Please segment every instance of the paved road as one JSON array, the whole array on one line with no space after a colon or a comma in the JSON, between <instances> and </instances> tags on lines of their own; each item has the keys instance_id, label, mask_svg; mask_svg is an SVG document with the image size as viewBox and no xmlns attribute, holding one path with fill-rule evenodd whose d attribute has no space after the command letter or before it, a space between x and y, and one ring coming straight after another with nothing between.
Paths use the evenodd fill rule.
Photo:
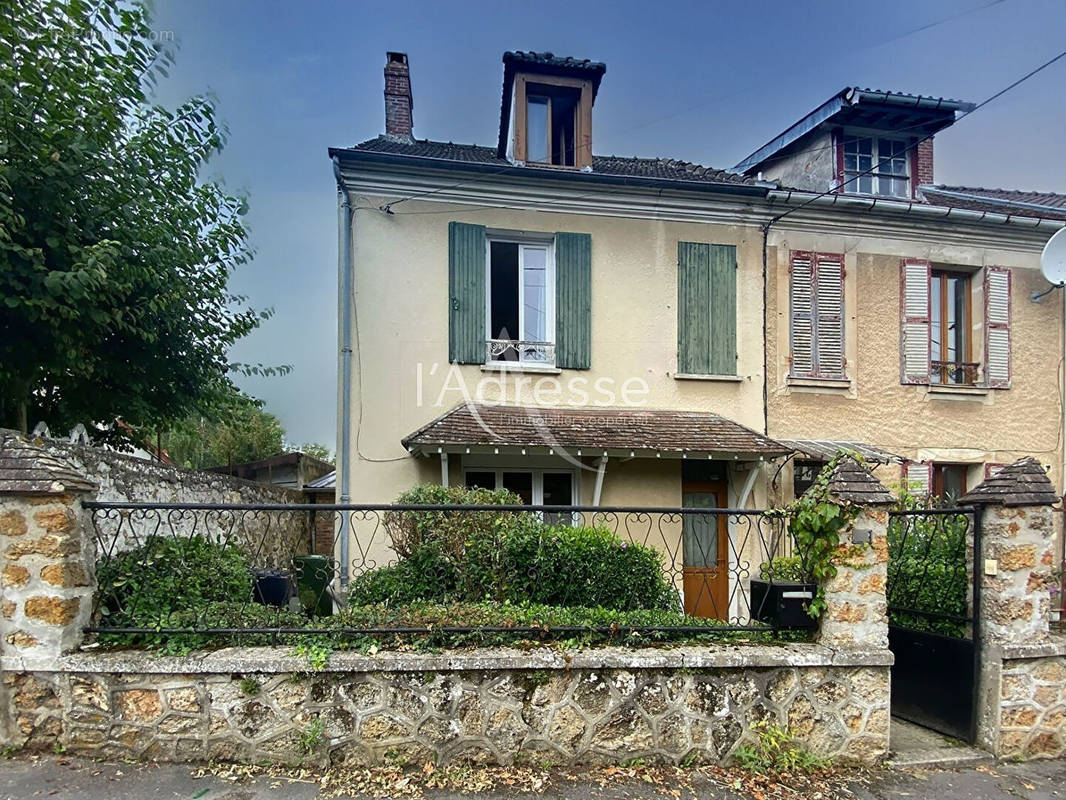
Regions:
<instances>
[{"instance_id":1,"label":"paved road","mask_svg":"<svg viewBox=\"0 0 1066 800\"><path fill-rule=\"evenodd\" d=\"M258 800L262 798L313 800L320 797L318 785L312 782L291 782L262 777L238 784L216 777L195 778L190 767L164 765L102 764L69 758L52 756L35 759L16 757L0 761L0 800L47 798L58 800L141 800L156 798L191 800ZM1047 798L1066 798L1066 760L1025 764L1008 764L957 771L887 771L870 774L846 793L824 792L819 800L845 796L863 800L900 800L904 798L935 798L939 800L1043 800ZM613 780L606 788L583 781L554 780L539 794L517 793L513 790L498 790L476 795L479 800L498 800L521 797L561 800L592 798L607 800L660 800L675 796L668 793L672 786L649 785L638 780ZM751 797L705 781L695 783L694 791L682 790L679 796L715 800L739 800ZM429 800L448 800L475 797L469 794L461 795L432 791L428 795Z\"/></svg>"}]
</instances>

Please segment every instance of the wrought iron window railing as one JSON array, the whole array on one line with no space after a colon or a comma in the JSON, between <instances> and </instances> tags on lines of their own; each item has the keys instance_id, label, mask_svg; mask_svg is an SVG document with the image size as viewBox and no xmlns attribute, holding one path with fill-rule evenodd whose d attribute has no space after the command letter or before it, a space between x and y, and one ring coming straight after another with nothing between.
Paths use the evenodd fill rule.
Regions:
<instances>
[{"instance_id":1,"label":"wrought iron window railing","mask_svg":"<svg viewBox=\"0 0 1066 800\"><path fill-rule=\"evenodd\" d=\"M488 362L511 362L549 366L555 366L555 344L551 342L530 341L503 339L491 339L486 341L486 353Z\"/></svg>"},{"instance_id":2,"label":"wrought iron window railing","mask_svg":"<svg viewBox=\"0 0 1066 800\"><path fill-rule=\"evenodd\" d=\"M486 506L146 504L89 502L96 549L97 595L89 633L150 636L197 633L207 637L306 634L406 636L455 631L485 634L527 632L532 638L568 631L661 638L676 635L772 632L786 626L768 612L767 588L779 584L804 588L804 555L796 550L785 515L771 510L564 506ZM566 518L578 528L548 525L544 520Z\"/></svg>"},{"instance_id":3,"label":"wrought iron window railing","mask_svg":"<svg viewBox=\"0 0 1066 800\"><path fill-rule=\"evenodd\" d=\"M934 384L947 385L977 386L980 379L980 363L976 362L948 361L942 361L932 360L931 365L931 380Z\"/></svg>"}]
</instances>

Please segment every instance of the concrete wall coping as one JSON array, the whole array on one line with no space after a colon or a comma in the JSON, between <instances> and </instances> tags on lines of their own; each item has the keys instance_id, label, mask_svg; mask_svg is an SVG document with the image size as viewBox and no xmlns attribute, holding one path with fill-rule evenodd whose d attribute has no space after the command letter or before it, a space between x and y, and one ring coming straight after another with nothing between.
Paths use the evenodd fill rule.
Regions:
<instances>
[{"instance_id":1,"label":"concrete wall coping","mask_svg":"<svg viewBox=\"0 0 1066 800\"><path fill-rule=\"evenodd\" d=\"M890 650L836 649L806 643L783 645L729 645L659 649L606 648L560 651L547 648L524 650L499 648L431 653L382 652L372 656L349 652L334 652L322 672L405 672L485 670L652 669L726 669L792 666L803 667L836 666L890 666L894 660ZM212 673L284 673L309 671L306 659L292 655L289 648L249 647L194 653L186 657L161 656L140 651L80 652L47 661L15 656L0 657L0 670L25 672L187 674Z\"/></svg>"},{"instance_id":2,"label":"concrete wall coping","mask_svg":"<svg viewBox=\"0 0 1066 800\"><path fill-rule=\"evenodd\" d=\"M1000 657L1005 660L1020 660L1059 656L1066 656L1066 636L1053 636L1049 640L1044 642L1003 645L998 648Z\"/></svg>"}]
</instances>

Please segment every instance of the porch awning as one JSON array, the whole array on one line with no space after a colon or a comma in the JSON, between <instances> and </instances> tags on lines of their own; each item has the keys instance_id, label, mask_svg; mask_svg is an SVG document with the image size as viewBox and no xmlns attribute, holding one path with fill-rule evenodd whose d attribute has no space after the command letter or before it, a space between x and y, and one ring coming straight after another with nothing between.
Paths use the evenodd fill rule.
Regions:
<instances>
[{"instance_id":1,"label":"porch awning","mask_svg":"<svg viewBox=\"0 0 1066 800\"><path fill-rule=\"evenodd\" d=\"M853 441L819 439L815 440L779 439L780 444L796 451L800 456L816 460L828 461L842 450L858 453L868 462L879 464L901 463L906 460L902 457L871 445Z\"/></svg>"},{"instance_id":2,"label":"porch awning","mask_svg":"<svg viewBox=\"0 0 1066 800\"><path fill-rule=\"evenodd\" d=\"M422 454L445 452L513 452L531 449L539 453L563 450L573 455L600 455L720 458L755 460L787 455L792 449L729 419L710 413L643 409L549 408L498 405L462 404L404 438L401 442L409 451Z\"/></svg>"}]
</instances>

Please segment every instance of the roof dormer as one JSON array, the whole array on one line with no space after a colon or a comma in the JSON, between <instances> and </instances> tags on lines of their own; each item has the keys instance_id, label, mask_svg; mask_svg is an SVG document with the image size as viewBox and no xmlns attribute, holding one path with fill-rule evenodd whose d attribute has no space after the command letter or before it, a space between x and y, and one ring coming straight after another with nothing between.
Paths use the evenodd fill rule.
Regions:
<instances>
[{"instance_id":1,"label":"roof dormer","mask_svg":"<svg viewBox=\"0 0 1066 800\"><path fill-rule=\"evenodd\" d=\"M918 198L918 187L933 183L933 134L953 124L958 113L965 114L974 109L974 104L956 100L852 87L843 90L738 164L733 170L749 176L760 176L791 188L819 192L834 192L904 199Z\"/></svg>"},{"instance_id":2,"label":"roof dormer","mask_svg":"<svg viewBox=\"0 0 1066 800\"><path fill-rule=\"evenodd\" d=\"M498 155L519 164L567 169L592 169L592 108L606 67L603 63L556 56L552 54L517 51L503 54L504 79L498 148Z\"/></svg>"}]
</instances>

